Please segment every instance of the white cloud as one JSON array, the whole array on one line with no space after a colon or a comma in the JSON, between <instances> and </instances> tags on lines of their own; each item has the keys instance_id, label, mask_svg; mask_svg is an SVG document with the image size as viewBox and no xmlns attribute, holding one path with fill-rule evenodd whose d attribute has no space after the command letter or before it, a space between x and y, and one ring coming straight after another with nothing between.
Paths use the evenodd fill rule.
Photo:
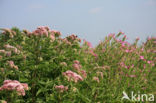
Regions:
<instances>
[{"instance_id":1,"label":"white cloud","mask_svg":"<svg viewBox=\"0 0 156 103\"><path fill-rule=\"evenodd\" d=\"M93 8L89 10L89 13L94 14L101 12L102 9L99 7L95 8Z\"/></svg>"}]
</instances>

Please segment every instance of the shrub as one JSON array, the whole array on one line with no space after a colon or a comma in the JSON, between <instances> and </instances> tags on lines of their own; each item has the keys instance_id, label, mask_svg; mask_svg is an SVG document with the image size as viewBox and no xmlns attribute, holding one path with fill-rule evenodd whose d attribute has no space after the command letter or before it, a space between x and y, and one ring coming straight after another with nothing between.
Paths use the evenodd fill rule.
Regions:
<instances>
[{"instance_id":1,"label":"shrub","mask_svg":"<svg viewBox=\"0 0 156 103\"><path fill-rule=\"evenodd\" d=\"M155 37L148 38L146 42L139 46L137 43L139 39L138 37L135 42L131 44L126 41L126 36L121 31L117 35L111 34L104 39L106 40L100 42L94 49L90 42L84 40L83 45L80 45L81 39L73 34L65 38L61 38L61 34L59 31L51 30L47 27L42 26L31 32L25 30L21 31L17 28L7 29L0 29L3 31L0 36L0 84L3 88L3 81L11 80L15 80L16 82L11 92L0 91L0 100L4 100L8 102L15 103L29 103L33 103L37 102L42 103L50 103L57 102L70 103L71 101L75 103L112 102L121 102L122 94L123 90L128 92L133 91L140 91L143 93L151 93L155 94L156 77L155 62L156 62L155 53ZM22 90L24 95L16 95L19 93L18 89L21 85ZM25 87L27 85L22 85L22 83L27 83L29 89ZM24 92L24 88L28 90ZM20 86L17 86L18 83Z\"/></svg>"}]
</instances>

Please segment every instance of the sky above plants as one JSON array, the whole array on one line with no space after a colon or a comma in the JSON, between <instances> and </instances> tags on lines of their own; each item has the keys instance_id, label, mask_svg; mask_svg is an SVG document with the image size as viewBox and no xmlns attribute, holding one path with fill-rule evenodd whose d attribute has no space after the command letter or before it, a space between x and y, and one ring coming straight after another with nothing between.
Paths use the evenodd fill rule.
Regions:
<instances>
[{"instance_id":1,"label":"sky above plants","mask_svg":"<svg viewBox=\"0 0 156 103\"><path fill-rule=\"evenodd\" d=\"M136 37L140 37L142 42L149 36L153 36L156 35L156 0L0 0L0 28L10 28L15 26L21 29L27 29L31 31L36 29L36 27L41 26L48 26L52 29L59 30L64 37L73 33L77 35L81 38L90 41L94 46L99 43L99 41L104 39L104 37L110 33L117 33L121 31L126 33L129 40L127 41L133 42Z\"/></svg>"}]
</instances>

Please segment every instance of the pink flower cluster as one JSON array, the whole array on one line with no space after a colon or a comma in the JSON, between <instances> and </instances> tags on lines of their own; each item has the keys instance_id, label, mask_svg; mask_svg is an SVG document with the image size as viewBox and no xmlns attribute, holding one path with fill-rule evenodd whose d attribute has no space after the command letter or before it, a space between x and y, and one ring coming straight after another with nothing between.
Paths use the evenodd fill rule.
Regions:
<instances>
[{"instance_id":1,"label":"pink flower cluster","mask_svg":"<svg viewBox=\"0 0 156 103\"><path fill-rule=\"evenodd\" d=\"M15 47L8 44L4 46L6 49L15 49Z\"/></svg>"},{"instance_id":2,"label":"pink flower cluster","mask_svg":"<svg viewBox=\"0 0 156 103\"><path fill-rule=\"evenodd\" d=\"M4 46L6 49L10 49L13 50L14 53L19 54L20 52L17 48L8 44Z\"/></svg>"},{"instance_id":3,"label":"pink flower cluster","mask_svg":"<svg viewBox=\"0 0 156 103\"><path fill-rule=\"evenodd\" d=\"M4 31L3 34L5 34L9 33L9 37L12 38L16 35L16 32L10 29L6 28L7 29L0 29Z\"/></svg>"},{"instance_id":4,"label":"pink flower cluster","mask_svg":"<svg viewBox=\"0 0 156 103\"><path fill-rule=\"evenodd\" d=\"M72 45L73 42L82 42L80 41L82 40L75 35L73 34L67 37L62 39L63 38L58 38L61 40L66 44L68 45Z\"/></svg>"},{"instance_id":5,"label":"pink flower cluster","mask_svg":"<svg viewBox=\"0 0 156 103\"><path fill-rule=\"evenodd\" d=\"M91 50L90 49L90 54L94 55L93 56L97 58L97 54L93 52L95 51Z\"/></svg>"},{"instance_id":6,"label":"pink flower cluster","mask_svg":"<svg viewBox=\"0 0 156 103\"><path fill-rule=\"evenodd\" d=\"M62 66L67 67L67 63L65 62L61 62L60 65Z\"/></svg>"},{"instance_id":7,"label":"pink flower cluster","mask_svg":"<svg viewBox=\"0 0 156 103\"><path fill-rule=\"evenodd\" d=\"M83 67L79 64L81 63L77 60L75 60L73 66L73 68L77 70L77 71L81 71L79 70Z\"/></svg>"},{"instance_id":8,"label":"pink flower cluster","mask_svg":"<svg viewBox=\"0 0 156 103\"><path fill-rule=\"evenodd\" d=\"M68 87L63 85L58 85L60 86L55 86L55 87L59 92L63 92L68 90Z\"/></svg>"},{"instance_id":9,"label":"pink flower cluster","mask_svg":"<svg viewBox=\"0 0 156 103\"><path fill-rule=\"evenodd\" d=\"M144 60L144 56L140 56L140 59L143 60Z\"/></svg>"},{"instance_id":10,"label":"pink flower cluster","mask_svg":"<svg viewBox=\"0 0 156 103\"><path fill-rule=\"evenodd\" d=\"M129 47L123 47L127 50L125 50L126 53L130 53L136 51L136 48L132 46L132 47L127 48Z\"/></svg>"},{"instance_id":11,"label":"pink flower cluster","mask_svg":"<svg viewBox=\"0 0 156 103\"><path fill-rule=\"evenodd\" d=\"M109 34L109 37L113 38L115 41L121 44L121 49L127 49L123 51L128 52L132 52L132 50L128 49L128 46L130 46L130 43L126 41L118 39L115 37L115 34ZM124 33L120 31L118 35L116 36L123 35L124 36L123 39L127 39L126 35L124 35ZM108 41L108 40L107 39L107 41Z\"/></svg>"},{"instance_id":12,"label":"pink flower cluster","mask_svg":"<svg viewBox=\"0 0 156 103\"><path fill-rule=\"evenodd\" d=\"M18 66L15 65L13 61L8 61L8 63L10 67L10 68L14 68L14 69L18 70Z\"/></svg>"},{"instance_id":13,"label":"pink flower cluster","mask_svg":"<svg viewBox=\"0 0 156 103\"><path fill-rule=\"evenodd\" d=\"M16 90L18 94L19 95L20 95L24 96L25 94L25 90L28 90L28 84L24 83L20 83L19 81L15 80L6 80L2 83L4 84L0 87L0 91L4 90L13 91L11 90Z\"/></svg>"},{"instance_id":14,"label":"pink flower cluster","mask_svg":"<svg viewBox=\"0 0 156 103\"><path fill-rule=\"evenodd\" d=\"M73 64L74 69L77 69L75 70L80 71L81 65L77 64Z\"/></svg>"},{"instance_id":15,"label":"pink flower cluster","mask_svg":"<svg viewBox=\"0 0 156 103\"><path fill-rule=\"evenodd\" d=\"M42 36L43 35L47 37L49 36L53 42L55 39L55 37L58 37L62 34L58 31L54 30L50 30L49 27L45 26L41 26L39 27L34 31L31 33L25 30L24 32L29 36L32 34L36 35L37 36Z\"/></svg>"},{"instance_id":16,"label":"pink flower cluster","mask_svg":"<svg viewBox=\"0 0 156 103\"><path fill-rule=\"evenodd\" d=\"M120 32L119 33L123 35L126 34L120 30Z\"/></svg>"},{"instance_id":17,"label":"pink flower cluster","mask_svg":"<svg viewBox=\"0 0 156 103\"><path fill-rule=\"evenodd\" d=\"M77 60L74 60L75 65L76 64L80 64L81 63Z\"/></svg>"},{"instance_id":18,"label":"pink flower cluster","mask_svg":"<svg viewBox=\"0 0 156 103\"><path fill-rule=\"evenodd\" d=\"M71 35L67 37L69 39L73 41L77 39L77 36L75 34L71 34Z\"/></svg>"},{"instance_id":19,"label":"pink flower cluster","mask_svg":"<svg viewBox=\"0 0 156 103\"><path fill-rule=\"evenodd\" d=\"M137 42L139 40L141 39L138 37L136 37Z\"/></svg>"},{"instance_id":20,"label":"pink flower cluster","mask_svg":"<svg viewBox=\"0 0 156 103\"><path fill-rule=\"evenodd\" d=\"M148 37L148 40L156 40L156 37Z\"/></svg>"},{"instance_id":21,"label":"pink flower cluster","mask_svg":"<svg viewBox=\"0 0 156 103\"><path fill-rule=\"evenodd\" d=\"M80 70L80 75L81 73L83 77L86 78L87 78L87 74L85 70Z\"/></svg>"},{"instance_id":22,"label":"pink flower cluster","mask_svg":"<svg viewBox=\"0 0 156 103\"><path fill-rule=\"evenodd\" d=\"M65 72L63 72L63 74L66 78L67 76L68 81L74 81L76 83L79 81L83 81L83 78L79 75L76 73L69 70Z\"/></svg>"},{"instance_id":23,"label":"pink flower cluster","mask_svg":"<svg viewBox=\"0 0 156 103\"><path fill-rule=\"evenodd\" d=\"M126 48L126 45L130 46L130 44L129 43L125 41L119 40L118 42L122 44L120 45L124 48Z\"/></svg>"},{"instance_id":24,"label":"pink flower cluster","mask_svg":"<svg viewBox=\"0 0 156 103\"><path fill-rule=\"evenodd\" d=\"M134 66L134 64L128 66L123 62L118 63L120 64L120 66L127 69L135 67Z\"/></svg>"},{"instance_id":25,"label":"pink flower cluster","mask_svg":"<svg viewBox=\"0 0 156 103\"><path fill-rule=\"evenodd\" d=\"M98 82L99 83L100 82L98 77L93 77L93 80Z\"/></svg>"},{"instance_id":26,"label":"pink flower cluster","mask_svg":"<svg viewBox=\"0 0 156 103\"><path fill-rule=\"evenodd\" d=\"M0 50L0 53L2 53L7 56L10 57L11 55L11 51Z\"/></svg>"},{"instance_id":27,"label":"pink flower cluster","mask_svg":"<svg viewBox=\"0 0 156 103\"><path fill-rule=\"evenodd\" d=\"M89 48L93 48L92 44L88 41L86 41L85 39L83 40L85 45L85 42Z\"/></svg>"},{"instance_id":28,"label":"pink flower cluster","mask_svg":"<svg viewBox=\"0 0 156 103\"><path fill-rule=\"evenodd\" d=\"M149 65L150 63L153 67L155 65L153 61L147 60L143 57L145 56L140 56L140 59L148 63ZM145 66L144 67L145 69Z\"/></svg>"},{"instance_id":29,"label":"pink flower cluster","mask_svg":"<svg viewBox=\"0 0 156 103\"><path fill-rule=\"evenodd\" d=\"M113 33L111 33L107 36L109 37L113 38L111 37L115 38L115 34Z\"/></svg>"},{"instance_id":30,"label":"pink flower cluster","mask_svg":"<svg viewBox=\"0 0 156 103\"><path fill-rule=\"evenodd\" d=\"M62 38L64 39L60 39L66 44L71 45L71 44L70 40L69 42L67 38Z\"/></svg>"},{"instance_id":31,"label":"pink flower cluster","mask_svg":"<svg viewBox=\"0 0 156 103\"><path fill-rule=\"evenodd\" d=\"M55 37L57 37L61 35L61 33L59 31L53 30L48 32L50 32L50 37L53 42L55 39Z\"/></svg>"},{"instance_id":32,"label":"pink flower cluster","mask_svg":"<svg viewBox=\"0 0 156 103\"><path fill-rule=\"evenodd\" d=\"M4 50L0 50L0 53L5 53L7 51Z\"/></svg>"},{"instance_id":33,"label":"pink flower cluster","mask_svg":"<svg viewBox=\"0 0 156 103\"><path fill-rule=\"evenodd\" d=\"M59 31L54 30L50 31L53 36L60 36L61 35L60 31Z\"/></svg>"},{"instance_id":34,"label":"pink flower cluster","mask_svg":"<svg viewBox=\"0 0 156 103\"><path fill-rule=\"evenodd\" d=\"M92 42L87 41L87 45L91 48L93 48L92 44L90 43Z\"/></svg>"},{"instance_id":35,"label":"pink flower cluster","mask_svg":"<svg viewBox=\"0 0 156 103\"><path fill-rule=\"evenodd\" d=\"M48 33L49 29L47 26L42 26L38 27L35 31L31 32L35 35L41 35L39 36L44 35L47 37L48 37Z\"/></svg>"},{"instance_id":36,"label":"pink flower cluster","mask_svg":"<svg viewBox=\"0 0 156 103\"><path fill-rule=\"evenodd\" d=\"M96 71L97 75L100 75L103 80L103 73L98 71L97 73Z\"/></svg>"},{"instance_id":37,"label":"pink flower cluster","mask_svg":"<svg viewBox=\"0 0 156 103\"><path fill-rule=\"evenodd\" d=\"M125 74L127 75L124 76L132 78L136 78L137 76L132 74L132 75Z\"/></svg>"},{"instance_id":38,"label":"pink flower cluster","mask_svg":"<svg viewBox=\"0 0 156 103\"><path fill-rule=\"evenodd\" d=\"M79 72L85 79L87 76L87 74L85 70L81 70L82 66L81 66L79 61L77 60L75 60L73 66L73 68L77 70L78 74Z\"/></svg>"}]
</instances>

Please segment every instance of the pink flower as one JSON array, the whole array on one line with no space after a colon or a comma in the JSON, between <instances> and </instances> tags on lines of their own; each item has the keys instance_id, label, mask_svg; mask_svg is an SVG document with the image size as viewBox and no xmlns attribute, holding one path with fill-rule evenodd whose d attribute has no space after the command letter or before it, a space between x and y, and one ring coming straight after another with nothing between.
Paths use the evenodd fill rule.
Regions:
<instances>
[{"instance_id":1,"label":"pink flower","mask_svg":"<svg viewBox=\"0 0 156 103\"><path fill-rule=\"evenodd\" d=\"M58 91L63 92L68 90L68 87L63 85L58 85L60 86L55 86L55 87Z\"/></svg>"},{"instance_id":2,"label":"pink flower","mask_svg":"<svg viewBox=\"0 0 156 103\"><path fill-rule=\"evenodd\" d=\"M52 35L56 36L60 36L61 35L60 31L53 30L51 31L50 31Z\"/></svg>"},{"instance_id":3,"label":"pink flower","mask_svg":"<svg viewBox=\"0 0 156 103\"><path fill-rule=\"evenodd\" d=\"M12 68L14 67L14 62L12 61L8 61L9 66Z\"/></svg>"},{"instance_id":4,"label":"pink flower","mask_svg":"<svg viewBox=\"0 0 156 103\"><path fill-rule=\"evenodd\" d=\"M87 42L84 38L83 40L84 44L86 44L89 48L93 48L92 44L88 41Z\"/></svg>"},{"instance_id":5,"label":"pink flower","mask_svg":"<svg viewBox=\"0 0 156 103\"><path fill-rule=\"evenodd\" d=\"M67 66L66 62L62 62L59 64L66 67Z\"/></svg>"},{"instance_id":6,"label":"pink flower","mask_svg":"<svg viewBox=\"0 0 156 103\"><path fill-rule=\"evenodd\" d=\"M98 76L99 74L103 80L103 73L101 72L96 72Z\"/></svg>"},{"instance_id":7,"label":"pink flower","mask_svg":"<svg viewBox=\"0 0 156 103\"><path fill-rule=\"evenodd\" d=\"M8 61L8 63L10 67L15 69L18 70L18 66L15 65L13 61Z\"/></svg>"},{"instance_id":8,"label":"pink flower","mask_svg":"<svg viewBox=\"0 0 156 103\"><path fill-rule=\"evenodd\" d=\"M44 27L48 32L50 30L48 26L44 26Z\"/></svg>"},{"instance_id":9,"label":"pink flower","mask_svg":"<svg viewBox=\"0 0 156 103\"><path fill-rule=\"evenodd\" d=\"M140 59L143 60L144 60L144 56L140 56Z\"/></svg>"},{"instance_id":10,"label":"pink flower","mask_svg":"<svg viewBox=\"0 0 156 103\"><path fill-rule=\"evenodd\" d=\"M49 28L44 26L42 26L38 27L34 32L33 30L33 34L37 36L38 35L42 36L40 35L46 35L44 36L48 37L48 34Z\"/></svg>"},{"instance_id":11,"label":"pink flower","mask_svg":"<svg viewBox=\"0 0 156 103\"><path fill-rule=\"evenodd\" d=\"M11 51L6 51L5 53L7 57L10 57L11 55Z\"/></svg>"},{"instance_id":12,"label":"pink flower","mask_svg":"<svg viewBox=\"0 0 156 103\"><path fill-rule=\"evenodd\" d=\"M6 49L15 49L15 47L8 44L4 46Z\"/></svg>"},{"instance_id":13,"label":"pink flower","mask_svg":"<svg viewBox=\"0 0 156 103\"><path fill-rule=\"evenodd\" d=\"M147 61L148 64L151 64L153 62L151 61Z\"/></svg>"},{"instance_id":14,"label":"pink flower","mask_svg":"<svg viewBox=\"0 0 156 103\"><path fill-rule=\"evenodd\" d=\"M19 54L21 52L16 48L13 50L15 54Z\"/></svg>"},{"instance_id":15,"label":"pink flower","mask_svg":"<svg viewBox=\"0 0 156 103\"><path fill-rule=\"evenodd\" d=\"M87 74L85 70L82 70L80 71L83 77L86 78L87 76Z\"/></svg>"},{"instance_id":16,"label":"pink flower","mask_svg":"<svg viewBox=\"0 0 156 103\"><path fill-rule=\"evenodd\" d=\"M135 75L129 75L129 77L133 78L137 76Z\"/></svg>"},{"instance_id":17,"label":"pink flower","mask_svg":"<svg viewBox=\"0 0 156 103\"><path fill-rule=\"evenodd\" d=\"M120 30L120 32L119 33L123 35L126 34Z\"/></svg>"},{"instance_id":18,"label":"pink flower","mask_svg":"<svg viewBox=\"0 0 156 103\"><path fill-rule=\"evenodd\" d=\"M148 40L151 40L153 38L148 37Z\"/></svg>"},{"instance_id":19,"label":"pink flower","mask_svg":"<svg viewBox=\"0 0 156 103\"><path fill-rule=\"evenodd\" d=\"M26 83L20 83L22 84L24 89L26 90L30 89L28 87L28 84Z\"/></svg>"},{"instance_id":20,"label":"pink flower","mask_svg":"<svg viewBox=\"0 0 156 103\"><path fill-rule=\"evenodd\" d=\"M93 56L97 57L97 54L94 53L93 50L90 50L90 52Z\"/></svg>"},{"instance_id":21,"label":"pink flower","mask_svg":"<svg viewBox=\"0 0 156 103\"><path fill-rule=\"evenodd\" d=\"M93 77L93 80L97 81L99 83L100 82L98 77Z\"/></svg>"},{"instance_id":22,"label":"pink flower","mask_svg":"<svg viewBox=\"0 0 156 103\"><path fill-rule=\"evenodd\" d=\"M132 69L134 66L134 64L132 64L131 67Z\"/></svg>"},{"instance_id":23,"label":"pink flower","mask_svg":"<svg viewBox=\"0 0 156 103\"><path fill-rule=\"evenodd\" d=\"M81 63L77 60L74 60L75 65L76 64L80 64Z\"/></svg>"},{"instance_id":24,"label":"pink flower","mask_svg":"<svg viewBox=\"0 0 156 103\"><path fill-rule=\"evenodd\" d=\"M120 40L121 43L121 45L124 49L125 45L125 42L121 41Z\"/></svg>"},{"instance_id":25,"label":"pink flower","mask_svg":"<svg viewBox=\"0 0 156 103\"><path fill-rule=\"evenodd\" d=\"M113 37L114 39L115 33L111 33L107 36L112 37Z\"/></svg>"},{"instance_id":26,"label":"pink flower","mask_svg":"<svg viewBox=\"0 0 156 103\"><path fill-rule=\"evenodd\" d=\"M136 36L136 40L139 40L141 38L137 37Z\"/></svg>"},{"instance_id":27,"label":"pink flower","mask_svg":"<svg viewBox=\"0 0 156 103\"><path fill-rule=\"evenodd\" d=\"M122 67L126 67L125 66L124 62L120 62L120 66Z\"/></svg>"},{"instance_id":28,"label":"pink flower","mask_svg":"<svg viewBox=\"0 0 156 103\"><path fill-rule=\"evenodd\" d=\"M19 54L20 52L17 48L8 44L4 46L6 49L11 49L14 53ZM5 54L9 53L11 54L7 54L10 55L12 54L10 53L11 51L9 51L4 53L7 53Z\"/></svg>"},{"instance_id":29,"label":"pink flower","mask_svg":"<svg viewBox=\"0 0 156 103\"><path fill-rule=\"evenodd\" d=\"M77 70L78 71L80 71L81 67L81 65L77 64L73 64L73 68Z\"/></svg>"},{"instance_id":30,"label":"pink flower","mask_svg":"<svg viewBox=\"0 0 156 103\"><path fill-rule=\"evenodd\" d=\"M156 50L154 50L153 53L156 53Z\"/></svg>"},{"instance_id":31,"label":"pink flower","mask_svg":"<svg viewBox=\"0 0 156 103\"><path fill-rule=\"evenodd\" d=\"M126 35L125 34L123 38L128 39Z\"/></svg>"},{"instance_id":32,"label":"pink flower","mask_svg":"<svg viewBox=\"0 0 156 103\"><path fill-rule=\"evenodd\" d=\"M4 90L13 91L11 90L16 90L18 94L19 95L20 95L24 96L25 94L25 90L28 90L28 85L25 83L20 83L19 81L15 80L6 80L2 83L4 84L0 87L0 91Z\"/></svg>"},{"instance_id":33,"label":"pink flower","mask_svg":"<svg viewBox=\"0 0 156 103\"><path fill-rule=\"evenodd\" d=\"M51 34L50 37L53 42L55 40L55 36Z\"/></svg>"},{"instance_id":34,"label":"pink flower","mask_svg":"<svg viewBox=\"0 0 156 103\"><path fill-rule=\"evenodd\" d=\"M5 53L5 50L0 50L0 53Z\"/></svg>"},{"instance_id":35,"label":"pink flower","mask_svg":"<svg viewBox=\"0 0 156 103\"><path fill-rule=\"evenodd\" d=\"M125 51L126 53L130 52L127 48Z\"/></svg>"},{"instance_id":36,"label":"pink flower","mask_svg":"<svg viewBox=\"0 0 156 103\"><path fill-rule=\"evenodd\" d=\"M152 63L152 67L153 66L156 64Z\"/></svg>"},{"instance_id":37,"label":"pink flower","mask_svg":"<svg viewBox=\"0 0 156 103\"><path fill-rule=\"evenodd\" d=\"M125 65L126 70L127 68L129 67Z\"/></svg>"},{"instance_id":38,"label":"pink flower","mask_svg":"<svg viewBox=\"0 0 156 103\"><path fill-rule=\"evenodd\" d=\"M144 48L141 48L141 51L144 51Z\"/></svg>"},{"instance_id":39,"label":"pink flower","mask_svg":"<svg viewBox=\"0 0 156 103\"><path fill-rule=\"evenodd\" d=\"M18 70L18 66L14 65L14 69Z\"/></svg>"},{"instance_id":40,"label":"pink flower","mask_svg":"<svg viewBox=\"0 0 156 103\"><path fill-rule=\"evenodd\" d=\"M92 44L88 41L86 41L87 45L91 48L93 48Z\"/></svg>"},{"instance_id":41,"label":"pink flower","mask_svg":"<svg viewBox=\"0 0 156 103\"><path fill-rule=\"evenodd\" d=\"M2 56L0 56L0 59L2 59Z\"/></svg>"},{"instance_id":42,"label":"pink flower","mask_svg":"<svg viewBox=\"0 0 156 103\"><path fill-rule=\"evenodd\" d=\"M79 75L76 73L69 70L63 73L63 74L66 78L67 76L68 81L72 81L76 82L79 81L83 81L83 78Z\"/></svg>"}]
</instances>

